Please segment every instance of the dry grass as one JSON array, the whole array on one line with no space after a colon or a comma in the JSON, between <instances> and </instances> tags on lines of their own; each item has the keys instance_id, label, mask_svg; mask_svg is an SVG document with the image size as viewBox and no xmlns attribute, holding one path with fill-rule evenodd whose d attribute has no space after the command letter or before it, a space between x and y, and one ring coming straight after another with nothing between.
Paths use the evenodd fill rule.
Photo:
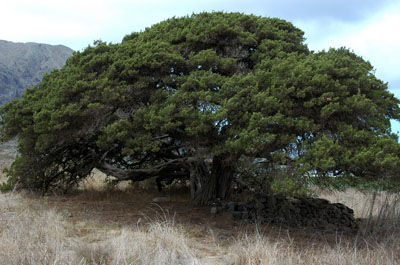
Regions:
<instances>
[{"instance_id":1,"label":"dry grass","mask_svg":"<svg viewBox=\"0 0 400 265\"><path fill-rule=\"evenodd\" d=\"M378 237L383 237L387 241L392 238L400 236L400 194L396 194L380 191L382 192L363 192L352 189L349 189L344 192L323 190L319 191L320 197L326 198L332 202L338 202L346 205L355 210L355 217L361 219L361 228L360 232L363 236L367 236L375 238Z\"/></svg>"},{"instance_id":2,"label":"dry grass","mask_svg":"<svg viewBox=\"0 0 400 265\"><path fill-rule=\"evenodd\" d=\"M0 210L0 264L63 264L64 261L73 261L74 259L68 242L65 237L65 228L61 216L57 214L54 210L50 210L40 213L27 209L9 209L8 211L1 207Z\"/></svg>"},{"instance_id":3,"label":"dry grass","mask_svg":"<svg viewBox=\"0 0 400 265\"><path fill-rule=\"evenodd\" d=\"M253 264L278 265L299 265L318 264L331 265L344 264L348 265L359 264L398 264L400 258L393 255L398 254L389 249L389 250L382 248L366 249L368 248L361 249L354 245L349 245L348 242L342 242L338 241L334 246L324 245L317 245L309 244L309 246L300 248L296 247L290 239L282 239L275 242L264 236L258 233L251 235L245 235L237 240L233 245L229 247L228 253L230 253L226 258L226 264L248 265Z\"/></svg>"},{"instance_id":4,"label":"dry grass","mask_svg":"<svg viewBox=\"0 0 400 265\"><path fill-rule=\"evenodd\" d=\"M129 225L121 225L114 223L103 223L95 219L75 221L65 216L63 210L47 203L48 199L34 197L28 194L16 193L0 194L0 264L179 264L236 264L241 265L266 264L400 264L400 234L398 226L400 219L398 197L392 194L380 193L373 196L352 190L344 192L319 191L320 195L334 202L341 202L355 209L357 217L374 223L373 229L374 233L362 233L352 238L334 234L334 241L317 239L308 240L285 231L277 237L261 229L251 232L234 233L224 239L214 230L209 227L196 227L186 224L179 224L160 208L157 215L148 218L153 220L145 224ZM98 200L107 201L133 188L127 186L105 192L103 183L100 178L85 184L81 191L76 194L81 200ZM118 200L125 200L123 194Z\"/></svg>"},{"instance_id":5,"label":"dry grass","mask_svg":"<svg viewBox=\"0 0 400 265\"><path fill-rule=\"evenodd\" d=\"M90 223L73 225L55 209L50 209L36 204L29 207L24 207L24 198L18 195L12 194L6 196L0 194L0 264L204 264L192 248L188 246L188 240L182 227L173 223L172 221L164 220L155 221L143 227L127 227L105 230L101 228L97 230L95 225ZM80 234L78 226L86 226L86 229L91 230L91 234L86 233Z\"/></svg>"},{"instance_id":6,"label":"dry grass","mask_svg":"<svg viewBox=\"0 0 400 265\"><path fill-rule=\"evenodd\" d=\"M92 243L81 242L76 250L75 254L88 264L203 264L198 257L194 254L194 250L189 247L184 233L179 227L167 222L154 222L147 227L140 229L124 228L114 231L110 231L106 234L107 239Z\"/></svg>"}]
</instances>

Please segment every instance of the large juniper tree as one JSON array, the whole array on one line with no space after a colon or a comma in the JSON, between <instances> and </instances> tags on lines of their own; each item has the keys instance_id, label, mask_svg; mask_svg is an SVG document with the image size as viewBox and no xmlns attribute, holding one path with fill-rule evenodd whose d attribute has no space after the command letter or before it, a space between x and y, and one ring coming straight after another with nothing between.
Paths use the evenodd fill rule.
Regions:
<instances>
[{"instance_id":1,"label":"large juniper tree","mask_svg":"<svg viewBox=\"0 0 400 265\"><path fill-rule=\"evenodd\" d=\"M204 204L218 197L224 199L228 197L232 180L239 160L244 157L258 159L272 166L293 163L300 172L312 172L319 176L345 174L366 179L394 178L398 176L400 147L390 129L390 119L400 119L399 102L387 89L387 85L375 77L373 66L347 49L333 49L316 53L309 51L304 43L303 32L284 20L236 13L218 13L199 13L189 17L173 18L155 25L142 32L126 36L120 44L97 43L81 52L76 52L62 69L45 76L38 86L27 90L22 99L17 99L1 108L3 140L19 135L19 155L9 170L10 181L32 189L68 188L87 176L95 168L120 180L140 181L149 178L190 178L192 198L195 203Z\"/></svg>"}]
</instances>

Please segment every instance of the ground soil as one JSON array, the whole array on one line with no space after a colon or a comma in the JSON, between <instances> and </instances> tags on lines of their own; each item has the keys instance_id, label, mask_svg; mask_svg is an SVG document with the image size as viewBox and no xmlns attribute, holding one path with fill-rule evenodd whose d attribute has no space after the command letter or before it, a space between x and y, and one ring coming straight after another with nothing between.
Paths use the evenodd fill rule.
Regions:
<instances>
[{"instance_id":1,"label":"ground soil","mask_svg":"<svg viewBox=\"0 0 400 265\"><path fill-rule=\"evenodd\" d=\"M42 198L32 194L32 200L43 203L55 209L68 218L69 222L77 225L90 223L95 225L87 226L98 229L120 228L126 226L141 226L153 221L172 221L177 224L184 226L191 236L198 238L209 236L210 232L221 242L236 238L244 232L252 232L256 229L271 238L279 239L288 237L293 241L294 245L300 248L304 245L308 245L312 242L317 245L329 243L335 244L338 235L334 233L326 233L321 231L298 228L279 227L279 226L249 224L239 220L233 220L230 212L222 211L214 215L210 211L212 206L195 206L190 203L190 195L188 191L182 190L172 190L161 193L155 190L137 189L120 190L116 189L97 191L99 190L86 190L82 189L63 196L53 195ZM168 197L171 202L153 203L154 197ZM94 232L81 227L79 233L84 234ZM352 235L339 235L343 237L352 237Z\"/></svg>"}]
</instances>

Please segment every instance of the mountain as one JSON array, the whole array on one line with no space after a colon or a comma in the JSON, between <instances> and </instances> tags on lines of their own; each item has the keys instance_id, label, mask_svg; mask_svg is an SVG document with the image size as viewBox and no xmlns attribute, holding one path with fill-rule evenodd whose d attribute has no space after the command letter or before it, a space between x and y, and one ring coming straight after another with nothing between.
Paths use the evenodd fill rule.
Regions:
<instances>
[{"instance_id":1,"label":"mountain","mask_svg":"<svg viewBox=\"0 0 400 265\"><path fill-rule=\"evenodd\" d=\"M15 43L8 41L0 40L0 105L10 101L14 98L21 96L25 89L37 85L41 80L44 74L49 72L54 69L59 69L64 65L68 57L72 55L73 50L63 45L51 45L36 43Z\"/></svg>"}]
</instances>

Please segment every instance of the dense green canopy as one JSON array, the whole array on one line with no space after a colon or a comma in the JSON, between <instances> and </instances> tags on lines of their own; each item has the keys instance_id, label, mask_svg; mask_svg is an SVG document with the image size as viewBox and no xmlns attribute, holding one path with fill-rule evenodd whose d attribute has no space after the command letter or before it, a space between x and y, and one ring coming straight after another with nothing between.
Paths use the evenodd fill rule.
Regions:
<instances>
[{"instance_id":1,"label":"dense green canopy","mask_svg":"<svg viewBox=\"0 0 400 265\"><path fill-rule=\"evenodd\" d=\"M26 187L45 190L55 187L69 188L96 168L121 180L139 181L151 177L167 178L190 177L193 200L201 204L217 197L226 198L239 160L244 157L257 159L272 165L294 164L300 172L312 172L319 176L344 174L369 179L398 177L400 146L390 129L390 119L400 119L399 101L388 91L387 84L376 78L371 64L347 49L331 49L317 53L310 51L304 43L303 32L284 20L233 13L214 12L170 19L148 28L143 32L127 35L120 44L109 44L98 41L81 52L75 52L63 68L45 76L38 86L27 90L22 99L17 99L1 108L3 139L19 136L19 155L9 171L10 178Z\"/></svg>"}]
</instances>

